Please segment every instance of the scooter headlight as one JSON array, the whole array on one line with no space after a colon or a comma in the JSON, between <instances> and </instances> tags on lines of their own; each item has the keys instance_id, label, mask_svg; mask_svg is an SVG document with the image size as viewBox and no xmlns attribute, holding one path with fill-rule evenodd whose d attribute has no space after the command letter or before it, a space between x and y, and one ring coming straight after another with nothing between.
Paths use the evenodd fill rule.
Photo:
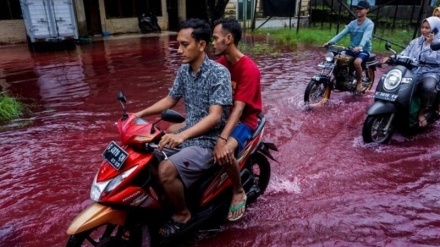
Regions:
<instances>
[{"instance_id":1,"label":"scooter headlight","mask_svg":"<svg viewBox=\"0 0 440 247\"><path fill-rule=\"evenodd\" d=\"M332 62L334 58L334 54L331 52L327 52L325 56L325 60L328 62Z\"/></svg>"},{"instance_id":2,"label":"scooter headlight","mask_svg":"<svg viewBox=\"0 0 440 247\"><path fill-rule=\"evenodd\" d=\"M386 74L383 85L384 85L385 90L386 90L390 91L395 89L399 86L402 79L402 73L401 71L397 69L393 69Z\"/></svg>"},{"instance_id":3,"label":"scooter headlight","mask_svg":"<svg viewBox=\"0 0 440 247\"><path fill-rule=\"evenodd\" d=\"M96 175L92 184L90 194L90 198L95 201L100 201L101 195L105 188L111 180L109 180L102 182L96 182L97 178L97 175Z\"/></svg>"},{"instance_id":4,"label":"scooter headlight","mask_svg":"<svg viewBox=\"0 0 440 247\"><path fill-rule=\"evenodd\" d=\"M101 196L104 192L104 194L108 193L118 186L121 182L122 182L131 174L136 170L137 166L133 167L114 178L106 181L101 182L97 182L96 179L96 175L94 181L91 187L90 198L95 201L100 201Z\"/></svg>"},{"instance_id":5,"label":"scooter headlight","mask_svg":"<svg viewBox=\"0 0 440 247\"><path fill-rule=\"evenodd\" d=\"M131 174L136 170L137 166L135 166L133 167L119 175L111 180L110 181L106 187L104 191L104 192L108 192L107 193L111 191L115 188L122 182Z\"/></svg>"}]
</instances>

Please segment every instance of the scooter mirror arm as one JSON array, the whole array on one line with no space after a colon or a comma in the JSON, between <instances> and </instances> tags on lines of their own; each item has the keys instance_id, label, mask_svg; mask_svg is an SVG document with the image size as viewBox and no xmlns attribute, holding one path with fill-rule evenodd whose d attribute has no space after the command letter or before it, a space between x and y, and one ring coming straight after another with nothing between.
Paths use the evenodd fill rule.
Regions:
<instances>
[{"instance_id":1,"label":"scooter mirror arm","mask_svg":"<svg viewBox=\"0 0 440 247\"><path fill-rule=\"evenodd\" d=\"M152 128L151 126L150 134L154 134L156 128L156 124L162 120L163 119L158 119L158 120L152 123Z\"/></svg>"},{"instance_id":2,"label":"scooter mirror arm","mask_svg":"<svg viewBox=\"0 0 440 247\"><path fill-rule=\"evenodd\" d=\"M122 120L126 120L128 117L128 115L124 104L122 103L124 102L119 101L122 107L123 112L122 116Z\"/></svg>"}]
</instances>

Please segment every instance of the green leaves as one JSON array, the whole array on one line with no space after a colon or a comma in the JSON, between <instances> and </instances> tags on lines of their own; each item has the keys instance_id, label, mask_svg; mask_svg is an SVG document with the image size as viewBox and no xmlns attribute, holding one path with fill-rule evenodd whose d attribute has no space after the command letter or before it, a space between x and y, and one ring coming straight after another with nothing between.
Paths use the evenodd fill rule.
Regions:
<instances>
[{"instance_id":1,"label":"green leaves","mask_svg":"<svg viewBox=\"0 0 440 247\"><path fill-rule=\"evenodd\" d=\"M14 98L10 97L7 93L3 92L0 92L0 122L6 122L10 121L19 117L23 114L24 108L24 106L18 101Z\"/></svg>"}]
</instances>

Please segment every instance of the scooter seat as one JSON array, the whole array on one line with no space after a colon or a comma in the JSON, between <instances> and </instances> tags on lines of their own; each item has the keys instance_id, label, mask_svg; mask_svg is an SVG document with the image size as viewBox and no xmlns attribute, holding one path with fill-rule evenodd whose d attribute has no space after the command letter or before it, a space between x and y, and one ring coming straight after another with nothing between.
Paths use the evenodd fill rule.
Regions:
<instances>
[{"instance_id":1,"label":"scooter seat","mask_svg":"<svg viewBox=\"0 0 440 247\"><path fill-rule=\"evenodd\" d=\"M376 61L376 54L372 53L371 52L367 61L368 62L372 62Z\"/></svg>"}]
</instances>

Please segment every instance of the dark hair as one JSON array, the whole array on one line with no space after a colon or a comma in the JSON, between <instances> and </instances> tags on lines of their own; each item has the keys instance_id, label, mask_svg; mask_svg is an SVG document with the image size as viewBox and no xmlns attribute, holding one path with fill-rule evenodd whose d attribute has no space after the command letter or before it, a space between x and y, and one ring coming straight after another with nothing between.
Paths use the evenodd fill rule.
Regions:
<instances>
[{"instance_id":1,"label":"dark hair","mask_svg":"<svg viewBox=\"0 0 440 247\"><path fill-rule=\"evenodd\" d=\"M240 25L236 19L228 18L220 18L214 22L214 27L220 24L222 24L222 28L228 32L231 33L234 39L234 45L235 43L236 47L241 39L242 34L242 30Z\"/></svg>"},{"instance_id":2,"label":"dark hair","mask_svg":"<svg viewBox=\"0 0 440 247\"><path fill-rule=\"evenodd\" d=\"M201 40L205 40L207 44L210 43L211 36L212 31L209 24L205 21L200 19L188 19L188 20L181 22L179 28L179 32L182 28L183 29L191 28L195 30L191 33L191 35L197 42Z\"/></svg>"}]
</instances>

